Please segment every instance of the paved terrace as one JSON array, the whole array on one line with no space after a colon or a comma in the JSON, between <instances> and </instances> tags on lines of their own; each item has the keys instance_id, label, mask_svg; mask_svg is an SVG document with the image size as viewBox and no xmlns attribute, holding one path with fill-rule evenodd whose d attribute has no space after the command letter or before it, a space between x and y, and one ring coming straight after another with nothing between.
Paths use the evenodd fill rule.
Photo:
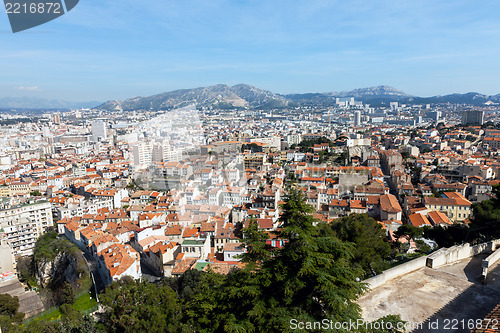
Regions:
<instances>
[{"instance_id":1,"label":"paved terrace","mask_svg":"<svg viewBox=\"0 0 500 333\"><path fill-rule=\"evenodd\" d=\"M500 301L500 267L499 263L492 266L489 271L486 285L481 283L481 262L487 255L481 254L474 257L462 260L453 264L439 267L435 269L425 267L389 281L364 295L359 301L363 314L364 319L371 321L390 314L399 314L403 320L416 323L425 321L423 328L413 330L413 332L430 332L434 333L443 332L470 332L470 329L462 329L460 322L455 330L449 325L448 329L444 328L445 319L451 320L456 319L460 320L465 319L465 326L468 319L483 319ZM435 329L429 328L429 322L435 323L438 320L441 328Z\"/></svg>"}]
</instances>

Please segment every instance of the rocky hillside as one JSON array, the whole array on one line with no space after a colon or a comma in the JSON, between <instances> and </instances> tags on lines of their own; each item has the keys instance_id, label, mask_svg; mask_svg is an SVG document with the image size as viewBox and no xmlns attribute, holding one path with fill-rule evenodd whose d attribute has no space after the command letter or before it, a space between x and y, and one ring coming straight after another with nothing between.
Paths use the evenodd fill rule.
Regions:
<instances>
[{"instance_id":1,"label":"rocky hillside","mask_svg":"<svg viewBox=\"0 0 500 333\"><path fill-rule=\"evenodd\" d=\"M43 259L37 262L35 274L38 285L44 288L54 285L60 284L64 282L72 283L80 277L80 273L78 271L78 263L76 258L74 255L67 252L62 252L57 254L53 260Z\"/></svg>"},{"instance_id":2,"label":"rocky hillside","mask_svg":"<svg viewBox=\"0 0 500 333\"><path fill-rule=\"evenodd\" d=\"M242 84L231 86L221 84L213 86L190 89L183 89L145 97L136 97L121 101L109 101L97 107L98 109L109 110L150 110L148 109L162 110L185 106L193 104L199 107L206 106L243 107L264 107L269 103L284 105L287 103L286 99L271 92L254 87L250 85Z\"/></svg>"},{"instance_id":3,"label":"rocky hillside","mask_svg":"<svg viewBox=\"0 0 500 333\"><path fill-rule=\"evenodd\" d=\"M59 303L63 286L67 282L77 291L89 286L91 282L90 274L88 268L81 252L78 247L62 237L58 237L57 232L48 232L41 236L36 243L33 256L33 274L37 284L41 288L43 301L46 306L52 306Z\"/></svg>"},{"instance_id":4,"label":"rocky hillside","mask_svg":"<svg viewBox=\"0 0 500 333\"><path fill-rule=\"evenodd\" d=\"M384 97L384 96L398 99L401 98L406 98L411 96L395 88L388 86L383 85L379 86L366 88L362 88L349 91L335 92L331 93L332 96L339 97L353 97L357 99L364 99L376 97Z\"/></svg>"}]
</instances>

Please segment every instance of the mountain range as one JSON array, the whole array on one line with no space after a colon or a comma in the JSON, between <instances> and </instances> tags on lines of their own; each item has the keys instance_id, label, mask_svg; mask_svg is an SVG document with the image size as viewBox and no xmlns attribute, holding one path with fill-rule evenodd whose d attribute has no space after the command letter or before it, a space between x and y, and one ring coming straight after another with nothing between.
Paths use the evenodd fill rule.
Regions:
<instances>
[{"instance_id":1,"label":"mountain range","mask_svg":"<svg viewBox=\"0 0 500 333\"><path fill-rule=\"evenodd\" d=\"M500 103L500 94L492 95L486 95L474 92L427 97L413 96L389 86L380 86L337 92L290 94L278 94L246 84L241 84L230 86L222 84L212 86L189 89L182 89L144 97L135 97L124 100L111 100L104 103L96 102L72 102L57 100L52 100L35 97L10 97L0 98L0 109L55 109L92 108L111 111L120 110L128 111L139 110L166 110L193 104L199 107L211 107L231 109L236 108L266 109L302 106L309 106L326 107L335 105L337 98L353 97L357 100L373 106L388 105L392 100L405 104L435 104L442 103L482 105L488 102Z\"/></svg>"},{"instance_id":2,"label":"mountain range","mask_svg":"<svg viewBox=\"0 0 500 333\"><path fill-rule=\"evenodd\" d=\"M412 96L389 86L381 86L357 89L349 91L318 93L292 94L278 94L246 84L240 84L232 86L220 84L213 86L178 90L145 97L135 97L121 101L117 100L109 101L95 108L106 110L158 110L175 108L193 104L199 107L237 108L241 107L267 109L300 106L313 106L326 107L334 105L337 98L353 97L357 100L374 106L387 105L391 102L395 101L406 104L428 104L447 103L460 104L483 105L488 102L500 103L500 94L494 95L486 95L473 92L462 94L453 94L441 96L425 97Z\"/></svg>"}]
</instances>

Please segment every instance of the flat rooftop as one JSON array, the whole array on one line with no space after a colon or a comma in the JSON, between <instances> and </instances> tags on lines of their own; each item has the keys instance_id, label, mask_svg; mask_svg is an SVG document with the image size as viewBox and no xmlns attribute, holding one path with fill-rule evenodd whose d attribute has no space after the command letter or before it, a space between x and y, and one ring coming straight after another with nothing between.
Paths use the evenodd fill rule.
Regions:
<instances>
[{"instance_id":1,"label":"flat rooftop","mask_svg":"<svg viewBox=\"0 0 500 333\"><path fill-rule=\"evenodd\" d=\"M389 281L385 284L366 293L358 302L362 309L362 313L365 320L372 321L391 314L400 315L403 320L414 323L425 322L423 328L413 330L413 332L470 332L459 327L452 329L444 327L445 320L456 320L482 319L500 302L500 267L499 262L489 269L487 285L481 284L481 261L488 255L479 255L472 258L466 259L453 264L433 269L426 267ZM428 323L440 321L440 327L436 329L429 329Z\"/></svg>"}]
</instances>

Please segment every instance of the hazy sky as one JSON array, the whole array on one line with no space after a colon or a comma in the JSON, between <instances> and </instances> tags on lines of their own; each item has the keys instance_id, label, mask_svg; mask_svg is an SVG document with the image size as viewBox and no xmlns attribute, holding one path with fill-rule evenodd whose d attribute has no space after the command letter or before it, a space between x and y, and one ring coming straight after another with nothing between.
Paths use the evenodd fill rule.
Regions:
<instances>
[{"instance_id":1,"label":"hazy sky","mask_svg":"<svg viewBox=\"0 0 500 333\"><path fill-rule=\"evenodd\" d=\"M473 91L489 94L500 93L500 1L438 0L352 1L298 0L81 0L79 5L65 15L51 22L24 32L12 34L5 11L0 12L0 96L35 96L76 101L117 99L222 83L230 84L247 83L279 93L341 91L384 84L393 86L410 94L424 96Z\"/></svg>"}]
</instances>

